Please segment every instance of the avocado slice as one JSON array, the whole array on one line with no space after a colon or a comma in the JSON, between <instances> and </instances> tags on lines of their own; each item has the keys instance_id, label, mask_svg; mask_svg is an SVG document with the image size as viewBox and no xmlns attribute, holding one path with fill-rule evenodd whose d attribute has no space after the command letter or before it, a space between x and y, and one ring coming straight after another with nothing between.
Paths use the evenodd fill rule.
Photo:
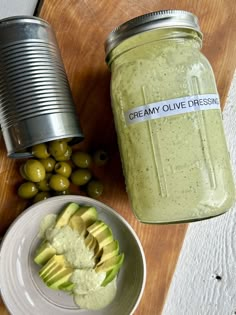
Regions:
<instances>
[{"instance_id":1,"label":"avocado slice","mask_svg":"<svg viewBox=\"0 0 236 315\"><path fill-rule=\"evenodd\" d=\"M72 272L68 272L62 277L56 281L53 282L49 284L47 282L47 286L51 288L52 289L59 290L59 287L68 282L73 272L72 270Z\"/></svg>"},{"instance_id":2,"label":"avocado slice","mask_svg":"<svg viewBox=\"0 0 236 315\"><path fill-rule=\"evenodd\" d=\"M103 247L112 242L113 241L113 237L111 229L104 223L104 226L103 224L94 231L95 230L91 229L91 233L88 234L85 239L85 244L88 248L93 250L94 252L94 258L99 261L99 257L101 256ZM92 240L95 239L95 242ZM104 228L105 225L105 230ZM94 236L93 234L94 232Z\"/></svg>"},{"instance_id":3,"label":"avocado slice","mask_svg":"<svg viewBox=\"0 0 236 315\"><path fill-rule=\"evenodd\" d=\"M55 255L40 269L39 274L41 278L43 278L47 277L50 273L51 272L54 270L56 271L55 268L60 267L70 267L69 263L68 263L63 255Z\"/></svg>"},{"instance_id":4,"label":"avocado slice","mask_svg":"<svg viewBox=\"0 0 236 315\"><path fill-rule=\"evenodd\" d=\"M39 275L41 278L46 277L47 273L48 275L50 271L51 272L57 265L54 261L52 262L50 262L51 258L39 271Z\"/></svg>"},{"instance_id":5,"label":"avocado slice","mask_svg":"<svg viewBox=\"0 0 236 315\"><path fill-rule=\"evenodd\" d=\"M47 286L54 289L59 289L59 285L60 286L64 284L68 284L70 278L74 270L68 263L63 255L54 255L47 263L44 267L43 266L39 272L40 276Z\"/></svg>"},{"instance_id":6,"label":"avocado slice","mask_svg":"<svg viewBox=\"0 0 236 315\"><path fill-rule=\"evenodd\" d=\"M67 276L69 276L68 280L66 280L66 282L68 281L74 270L71 268L62 268L61 270L48 280L44 282L48 285L47 286L51 287L52 286L56 287L55 284L56 282L57 284L59 280L60 282L60 279L63 279ZM57 287L59 290L59 286L60 286L64 283L65 283L64 279L63 282Z\"/></svg>"},{"instance_id":7,"label":"avocado slice","mask_svg":"<svg viewBox=\"0 0 236 315\"><path fill-rule=\"evenodd\" d=\"M86 233L86 226L84 221L81 217L77 215L73 215L70 219L68 225L69 226L70 226L72 230L77 231L80 235L84 236Z\"/></svg>"},{"instance_id":8,"label":"avocado slice","mask_svg":"<svg viewBox=\"0 0 236 315\"><path fill-rule=\"evenodd\" d=\"M64 291L69 292L73 290L75 286L75 284L69 281L59 286L59 290L63 290Z\"/></svg>"},{"instance_id":9,"label":"avocado slice","mask_svg":"<svg viewBox=\"0 0 236 315\"><path fill-rule=\"evenodd\" d=\"M60 265L55 264L51 267L53 268L48 269L48 271L42 275L39 276L43 279L43 280L45 283L52 278L58 273L62 270L63 266L62 268Z\"/></svg>"},{"instance_id":10,"label":"avocado slice","mask_svg":"<svg viewBox=\"0 0 236 315\"><path fill-rule=\"evenodd\" d=\"M98 247L98 243L96 239L94 238L93 237L93 242L90 244L89 249L93 251L94 251L94 256L95 254L95 252Z\"/></svg>"},{"instance_id":11,"label":"avocado slice","mask_svg":"<svg viewBox=\"0 0 236 315\"><path fill-rule=\"evenodd\" d=\"M56 221L55 227L58 228L62 227L68 224L69 221L72 215L79 209L79 205L75 203L69 203L63 210L59 215Z\"/></svg>"},{"instance_id":12,"label":"avocado slice","mask_svg":"<svg viewBox=\"0 0 236 315\"><path fill-rule=\"evenodd\" d=\"M83 206L81 206L77 212L76 211L75 216L79 216L84 220L86 227L90 226L92 224L96 221L98 216L97 211L95 207Z\"/></svg>"},{"instance_id":13,"label":"avocado slice","mask_svg":"<svg viewBox=\"0 0 236 315\"><path fill-rule=\"evenodd\" d=\"M36 252L36 254L34 258L34 262L39 265L44 265L56 252L55 248L47 241L43 241L39 247Z\"/></svg>"},{"instance_id":14,"label":"avocado slice","mask_svg":"<svg viewBox=\"0 0 236 315\"><path fill-rule=\"evenodd\" d=\"M64 275L64 271L72 271L72 273L74 269L72 267L57 265L56 264L53 268L48 270L48 272L41 276L41 277L45 283L49 283L49 282L59 278Z\"/></svg>"},{"instance_id":15,"label":"avocado slice","mask_svg":"<svg viewBox=\"0 0 236 315\"><path fill-rule=\"evenodd\" d=\"M117 275L123 263L124 257L123 255L123 260L121 260L121 262L115 267L111 270L106 273L106 276L104 280L101 285L102 286L104 287L105 286L113 280Z\"/></svg>"},{"instance_id":16,"label":"avocado slice","mask_svg":"<svg viewBox=\"0 0 236 315\"><path fill-rule=\"evenodd\" d=\"M123 253L116 256L113 256L113 257L100 264L97 264L95 268L95 271L98 272L107 272L122 264L124 260L124 255Z\"/></svg>"},{"instance_id":17,"label":"avocado slice","mask_svg":"<svg viewBox=\"0 0 236 315\"><path fill-rule=\"evenodd\" d=\"M84 243L85 242L86 247L90 248L90 247L92 244L94 240L94 239L93 235L89 234L85 237Z\"/></svg>"},{"instance_id":18,"label":"avocado slice","mask_svg":"<svg viewBox=\"0 0 236 315\"><path fill-rule=\"evenodd\" d=\"M105 229L106 229L107 225L102 221L98 220L96 222L91 225L87 228L87 231L94 236L95 236L99 233Z\"/></svg>"},{"instance_id":19,"label":"avocado slice","mask_svg":"<svg viewBox=\"0 0 236 315\"><path fill-rule=\"evenodd\" d=\"M106 225L106 229L102 230L100 233L96 234L96 236L95 237L98 243L98 251L100 252L103 247L107 245L113 241L113 237L111 229L107 226Z\"/></svg>"},{"instance_id":20,"label":"avocado slice","mask_svg":"<svg viewBox=\"0 0 236 315\"><path fill-rule=\"evenodd\" d=\"M95 249L98 245L96 238L92 237L94 236L90 234L88 234L85 239L84 242L85 240L85 245L91 250L95 251Z\"/></svg>"},{"instance_id":21,"label":"avocado slice","mask_svg":"<svg viewBox=\"0 0 236 315\"><path fill-rule=\"evenodd\" d=\"M114 256L118 255L119 251L119 244L117 240L113 240L112 242L102 248L101 259L100 257L99 265L108 259L112 258Z\"/></svg>"}]
</instances>

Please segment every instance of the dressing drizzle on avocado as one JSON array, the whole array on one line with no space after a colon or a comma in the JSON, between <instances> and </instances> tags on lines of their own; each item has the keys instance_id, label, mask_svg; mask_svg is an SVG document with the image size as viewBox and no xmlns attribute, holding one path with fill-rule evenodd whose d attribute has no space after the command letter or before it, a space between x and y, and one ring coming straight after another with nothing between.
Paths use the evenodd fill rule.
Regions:
<instances>
[{"instance_id":1,"label":"dressing drizzle on avocado","mask_svg":"<svg viewBox=\"0 0 236 315\"><path fill-rule=\"evenodd\" d=\"M40 226L40 230L39 234L41 238L56 250L56 255L63 255L68 263L74 270L70 276L69 281L72 285L72 292L74 296L74 301L79 307L93 310L100 309L108 305L115 297L117 288L116 285L116 276L111 282L104 286L103 283L106 277L107 272L99 272L95 271L96 261L94 257L94 250L88 248L85 244L85 237L79 233L68 225L58 227L56 223L59 217L53 214L49 214L42 219Z\"/></svg>"},{"instance_id":2,"label":"dressing drizzle on avocado","mask_svg":"<svg viewBox=\"0 0 236 315\"><path fill-rule=\"evenodd\" d=\"M84 242L84 238L80 236L78 232L74 231L67 225L61 228L49 228L45 234L46 238L56 250L57 254L63 254L72 267L84 269L85 268L93 268L95 264L94 256L94 252L90 250L86 247Z\"/></svg>"}]
</instances>

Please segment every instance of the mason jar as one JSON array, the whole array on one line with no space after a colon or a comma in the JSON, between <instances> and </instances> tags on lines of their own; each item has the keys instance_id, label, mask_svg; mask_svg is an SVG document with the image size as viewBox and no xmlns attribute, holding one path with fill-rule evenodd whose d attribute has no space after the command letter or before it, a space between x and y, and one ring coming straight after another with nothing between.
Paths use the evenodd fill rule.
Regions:
<instances>
[{"instance_id":1,"label":"mason jar","mask_svg":"<svg viewBox=\"0 0 236 315\"><path fill-rule=\"evenodd\" d=\"M220 101L213 72L211 66L206 58L200 51L202 44L202 34L200 30L197 17L190 12L171 10L150 13L133 19L117 27L108 37L105 44L106 56L106 61L112 73L111 84L111 92L112 106L126 185L127 192L131 203L131 207L138 220L145 223L164 223L192 221L209 218L223 213L232 206L235 199L235 192L230 161L223 128Z\"/></svg>"}]
</instances>

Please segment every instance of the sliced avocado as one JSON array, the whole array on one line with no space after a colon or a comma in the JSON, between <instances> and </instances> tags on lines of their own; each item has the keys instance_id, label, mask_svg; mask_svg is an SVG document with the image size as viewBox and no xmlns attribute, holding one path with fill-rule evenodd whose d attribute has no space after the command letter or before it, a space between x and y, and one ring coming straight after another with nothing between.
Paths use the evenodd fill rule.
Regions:
<instances>
[{"instance_id":1,"label":"sliced avocado","mask_svg":"<svg viewBox=\"0 0 236 315\"><path fill-rule=\"evenodd\" d=\"M113 237L111 229L107 226L105 230L102 230L99 234L98 233L95 237L98 243L98 250L100 251L103 247L107 245L113 241Z\"/></svg>"},{"instance_id":2,"label":"sliced avocado","mask_svg":"<svg viewBox=\"0 0 236 315\"><path fill-rule=\"evenodd\" d=\"M61 271L63 267L59 265L55 264L54 264L52 268L48 269L48 271L41 275L39 276L44 280L42 281L46 282L52 278L58 273Z\"/></svg>"},{"instance_id":3,"label":"sliced avocado","mask_svg":"<svg viewBox=\"0 0 236 315\"><path fill-rule=\"evenodd\" d=\"M57 279L63 276L64 275L64 271L71 271L75 270L71 267L65 266L57 265L53 267L55 268L50 269L47 273L43 274L41 277L45 283L47 283L54 280L55 279Z\"/></svg>"},{"instance_id":4,"label":"sliced avocado","mask_svg":"<svg viewBox=\"0 0 236 315\"><path fill-rule=\"evenodd\" d=\"M86 236L85 241L86 246L94 251L94 259L95 257L98 261L99 259L99 258L102 254L102 250L104 246L105 246L113 241L113 237L111 229L105 224L103 225L99 226L101 227L101 231L99 227L98 228L95 232L94 235L90 234L90 233ZM92 233L94 232L93 228L92 230L91 229ZM97 240L94 243L93 239ZM103 229L104 225L105 225L105 229Z\"/></svg>"},{"instance_id":5,"label":"sliced avocado","mask_svg":"<svg viewBox=\"0 0 236 315\"><path fill-rule=\"evenodd\" d=\"M75 203L69 203L62 211L59 215L56 221L55 227L58 228L62 227L68 224L69 221L72 215L79 209L79 205Z\"/></svg>"},{"instance_id":6,"label":"sliced avocado","mask_svg":"<svg viewBox=\"0 0 236 315\"><path fill-rule=\"evenodd\" d=\"M46 277L46 275L50 273L55 267L56 269L57 264L54 262L50 262L51 258L39 271L39 275L41 278Z\"/></svg>"},{"instance_id":7,"label":"sliced avocado","mask_svg":"<svg viewBox=\"0 0 236 315\"><path fill-rule=\"evenodd\" d=\"M93 242L90 244L89 249L93 251L94 251L94 256L96 251L96 250L98 247L98 243L96 239L94 238L93 237Z\"/></svg>"},{"instance_id":8,"label":"sliced avocado","mask_svg":"<svg viewBox=\"0 0 236 315\"><path fill-rule=\"evenodd\" d=\"M58 267L70 267L70 266L63 255L55 255L40 269L39 274L41 278L43 278L47 276L53 270Z\"/></svg>"},{"instance_id":9,"label":"sliced avocado","mask_svg":"<svg viewBox=\"0 0 236 315\"><path fill-rule=\"evenodd\" d=\"M108 271L104 280L101 285L102 286L104 287L105 286L113 280L117 275L122 265L123 261L122 262L112 269L113 270Z\"/></svg>"},{"instance_id":10,"label":"sliced avocado","mask_svg":"<svg viewBox=\"0 0 236 315\"><path fill-rule=\"evenodd\" d=\"M86 247L90 248L90 247L92 244L94 240L94 239L93 235L89 234L85 237L84 243L85 242Z\"/></svg>"},{"instance_id":11,"label":"sliced avocado","mask_svg":"<svg viewBox=\"0 0 236 315\"><path fill-rule=\"evenodd\" d=\"M88 234L85 239L85 245L91 250L95 251L95 249L98 245L96 238L92 237L94 236L90 234Z\"/></svg>"},{"instance_id":12,"label":"sliced avocado","mask_svg":"<svg viewBox=\"0 0 236 315\"><path fill-rule=\"evenodd\" d=\"M91 225L87 228L87 231L94 236L101 232L102 230L106 229L107 225L102 221L98 220L96 222Z\"/></svg>"},{"instance_id":13,"label":"sliced avocado","mask_svg":"<svg viewBox=\"0 0 236 315\"><path fill-rule=\"evenodd\" d=\"M99 263L102 253L102 248L99 248L98 242L94 250L94 258L96 259L97 263Z\"/></svg>"},{"instance_id":14,"label":"sliced avocado","mask_svg":"<svg viewBox=\"0 0 236 315\"><path fill-rule=\"evenodd\" d=\"M97 272L107 272L118 266L122 264L124 260L124 254L122 253L107 260L101 264L96 265L95 270Z\"/></svg>"},{"instance_id":15,"label":"sliced avocado","mask_svg":"<svg viewBox=\"0 0 236 315\"><path fill-rule=\"evenodd\" d=\"M40 276L47 286L54 289L59 289L59 286L64 284L66 281L68 285L68 283L69 279L72 274L74 270L68 263L63 255L54 255L48 262L44 267L43 266L39 272Z\"/></svg>"},{"instance_id":16,"label":"sliced avocado","mask_svg":"<svg viewBox=\"0 0 236 315\"><path fill-rule=\"evenodd\" d=\"M75 286L75 284L69 281L59 286L59 289L65 291L69 292L72 291Z\"/></svg>"},{"instance_id":17,"label":"sliced avocado","mask_svg":"<svg viewBox=\"0 0 236 315\"><path fill-rule=\"evenodd\" d=\"M112 257L117 255L119 252L119 244L117 240L113 240L112 242L102 248L102 252L101 257L99 263L100 264L107 260L108 259L112 258Z\"/></svg>"},{"instance_id":18,"label":"sliced avocado","mask_svg":"<svg viewBox=\"0 0 236 315\"><path fill-rule=\"evenodd\" d=\"M86 227L90 226L92 224L96 221L98 216L97 211L95 207L83 206L81 206L77 212L75 213L76 217L77 215L81 217L84 221L86 225Z\"/></svg>"},{"instance_id":19,"label":"sliced avocado","mask_svg":"<svg viewBox=\"0 0 236 315\"><path fill-rule=\"evenodd\" d=\"M72 229L73 230L77 231L80 235L84 236L86 233L86 225L83 219L79 216L74 214L70 219L68 224Z\"/></svg>"},{"instance_id":20,"label":"sliced avocado","mask_svg":"<svg viewBox=\"0 0 236 315\"><path fill-rule=\"evenodd\" d=\"M48 284L47 285L52 289L58 290L60 286L61 286L69 281L72 274L72 272L69 272L61 278L56 281L52 283Z\"/></svg>"},{"instance_id":21,"label":"sliced avocado","mask_svg":"<svg viewBox=\"0 0 236 315\"><path fill-rule=\"evenodd\" d=\"M62 268L61 271L56 274L54 274L56 275L45 282L47 285L48 286L50 287L56 283L61 279L64 279L65 276L69 275L71 276L74 270L71 268Z\"/></svg>"},{"instance_id":22,"label":"sliced avocado","mask_svg":"<svg viewBox=\"0 0 236 315\"><path fill-rule=\"evenodd\" d=\"M52 246L48 241L44 241L39 247L36 252L36 254L34 258L35 263L39 265L44 265L56 252L55 248L53 247Z\"/></svg>"}]
</instances>

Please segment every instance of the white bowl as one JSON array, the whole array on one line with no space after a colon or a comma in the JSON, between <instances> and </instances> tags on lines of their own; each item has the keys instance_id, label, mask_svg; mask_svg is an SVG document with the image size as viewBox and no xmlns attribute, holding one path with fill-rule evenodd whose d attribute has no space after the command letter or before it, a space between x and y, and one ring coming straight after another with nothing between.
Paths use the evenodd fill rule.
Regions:
<instances>
[{"instance_id":1,"label":"white bowl","mask_svg":"<svg viewBox=\"0 0 236 315\"><path fill-rule=\"evenodd\" d=\"M129 224L115 210L100 202L87 197L70 195L50 198L34 205L25 210L13 223L8 230L1 244L0 259L0 284L1 294L4 302L9 311L13 315L41 315L45 314L56 315L77 314L81 315L85 314L108 315L128 315L133 314L139 303L144 289L146 278L146 262L142 247L137 236ZM74 202L84 205L88 205L95 206L98 212L99 218L107 223L111 228L115 238L119 241L120 247L120 251L125 253L125 261L119 273L117 283L117 293L115 298L111 304L101 310L95 311L80 309L74 304L72 296L62 292L52 290L46 287L38 275L38 266L34 263L33 258L36 248L40 241L38 234L41 220L44 216L50 213L59 213L68 202Z\"/></svg>"}]
</instances>

